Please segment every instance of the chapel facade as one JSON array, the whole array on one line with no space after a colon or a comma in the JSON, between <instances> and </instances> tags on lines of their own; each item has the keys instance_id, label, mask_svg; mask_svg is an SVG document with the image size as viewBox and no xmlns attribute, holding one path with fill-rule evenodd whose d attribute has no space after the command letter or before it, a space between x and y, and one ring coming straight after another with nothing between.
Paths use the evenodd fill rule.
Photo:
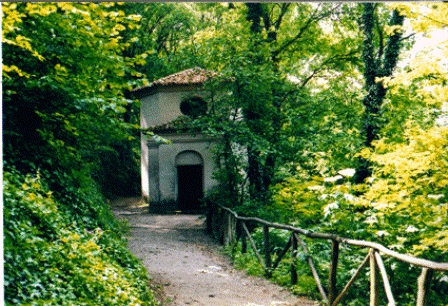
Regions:
<instances>
[{"instance_id":1,"label":"chapel facade","mask_svg":"<svg viewBox=\"0 0 448 306\"><path fill-rule=\"evenodd\" d=\"M206 113L208 107L206 101L208 97L202 86L213 74L208 71L197 67L173 74L157 80L148 86L138 88L133 91L134 97L141 100L140 121L142 130L150 132L141 134L141 177L142 197L149 201L149 208L151 212L168 212L172 211L193 212L200 211L202 207L202 200L207 191L218 183L212 178L215 166L211 150L215 142L214 139L198 132L184 131L178 128L178 123L182 118L195 117Z\"/></svg>"}]
</instances>

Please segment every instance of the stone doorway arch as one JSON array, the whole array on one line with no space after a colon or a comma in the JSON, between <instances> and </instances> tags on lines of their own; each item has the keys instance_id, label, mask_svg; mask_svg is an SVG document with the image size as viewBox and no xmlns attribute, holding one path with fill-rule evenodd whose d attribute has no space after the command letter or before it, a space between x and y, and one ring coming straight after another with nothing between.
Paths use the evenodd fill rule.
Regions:
<instances>
[{"instance_id":1,"label":"stone doorway arch","mask_svg":"<svg viewBox=\"0 0 448 306\"><path fill-rule=\"evenodd\" d=\"M198 152L189 150L188 151L184 151L178 154L175 161L177 173L177 203L178 209L184 212L197 212L201 210L201 205L204 194L204 162L202 157Z\"/></svg>"}]
</instances>

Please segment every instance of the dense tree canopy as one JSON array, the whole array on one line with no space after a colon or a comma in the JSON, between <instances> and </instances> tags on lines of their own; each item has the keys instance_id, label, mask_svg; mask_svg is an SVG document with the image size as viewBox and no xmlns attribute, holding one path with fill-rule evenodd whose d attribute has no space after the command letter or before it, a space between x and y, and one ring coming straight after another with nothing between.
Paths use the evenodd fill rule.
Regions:
<instances>
[{"instance_id":1,"label":"dense tree canopy","mask_svg":"<svg viewBox=\"0 0 448 306\"><path fill-rule=\"evenodd\" d=\"M127 28L136 27L141 16L126 14L112 3L97 4L57 3L6 3L2 5L3 53L4 190L5 301L7 305L28 304L58 305L76 303L87 305L154 305L154 296L147 286L148 276L139 261L130 254L121 236L124 232L95 186L110 196L112 190L129 192L137 184L125 185L132 175L137 157L132 151L125 156L132 156L118 168L119 160L138 129L134 122L127 120L129 105L134 102L125 98L125 92L140 84L134 79L124 77L130 75L141 77L135 67L144 63L145 53L127 57L122 53L130 46L120 34ZM111 187L111 182L119 183Z\"/></svg>"},{"instance_id":2,"label":"dense tree canopy","mask_svg":"<svg viewBox=\"0 0 448 306\"><path fill-rule=\"evenodd\" d=\"M216 150L216 178L221 184L208 199L235 206L239 212L357 238L378 240L400 251L440 261L447 261L448 133L447 41L448 7L447 3L335 3L329 2L249 3L3 3L2 11L4 159L5 179L5 255L7 268L29 272L29 279L17 272L8 274L6 292L17 297L12 303L51 298L52 290L16 291L40 278L52 282L39 267L40 258L33 250L35 246L44 248L54 257L61 246L66 257L74 256L82 263L81 254L72 254L62 246L67 242L92 252L91 268L114 261L108 247L118 241L96 229L111 230L117 226L97 190L107 197L138 194L139 103L129 94L132 89L174 72L197 66L218 72L218 76L204 86L211 92L208 113L194 119L191 126L220 140ZM121 271L123 288L151 304L151 297L126 270ZM397 283L414 271L390 264ZM435 275L434 287L447 293L447 284L442 275ZM75 298L78 293L65 286L64 296L53 299ZM112 288L106 286L104 300L113 305ZM27 250L25 259L14 246L16 242ZM410 300L408 290L400 294L401 302ZM130 256L124 264L139 270ZM431 34L438 42L425 48ZM433 303L448 303L441 297L433 297ZM127 287L128 281L136 284L134 289ZM83 279L88 288L92 279ZM9 221L15 215L20 223Z\"/></svg>"}]
</instances>

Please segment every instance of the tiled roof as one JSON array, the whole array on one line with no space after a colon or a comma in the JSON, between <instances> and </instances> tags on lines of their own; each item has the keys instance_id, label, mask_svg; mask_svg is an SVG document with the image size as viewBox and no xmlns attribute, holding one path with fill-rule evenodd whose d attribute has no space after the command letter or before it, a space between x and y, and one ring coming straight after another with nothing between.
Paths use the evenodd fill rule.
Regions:
<instances>
[{"instance_id":1,"label":"tiled roof","mask_svg":"<svg viewBox=\"0 0 448 306\"><path fill-rule=\"evenodd\" d=\"M216 72L208 71L199 67L194 68L188 69L162 78L153 82L153 86L156 85L164 86L173 85L183 85L198 84L202 84L210 78L216 75Z\"/></svg>"},{"instance_id":2,"label":"tiled roof","mask_svg":"<svg viewBox=\"0 0 448 306\"><path fill-rule=\"evenodd\" d=\"M218 74L212 71L206 70L199 67L195 67L177 73L166 76L151 83L150 85L137 88L132 91L137 94L140 92L143 93L153 88L160 86L190 85L198 85L202 84L210 78L215 76Z\"/></svg>"}]
</instances>

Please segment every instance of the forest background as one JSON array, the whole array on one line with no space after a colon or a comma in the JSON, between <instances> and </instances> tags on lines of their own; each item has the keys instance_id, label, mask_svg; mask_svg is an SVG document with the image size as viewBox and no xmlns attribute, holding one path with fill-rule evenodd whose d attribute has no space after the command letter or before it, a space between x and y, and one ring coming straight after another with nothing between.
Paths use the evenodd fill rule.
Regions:
<instances>
[{"instance_id":1,"label":"forest background","mask_svg":"<svg viewBox=\"0 0 448 306\"><path fill-rule=\"evenodd\" d=\"M220 75L205 85L211 93L228 92L211 96L208 114L182 123L222 140L216 151L218 189L208 195L208 199L233 208L239 212L314 230L335 233L347 237L377 241L398 251L437 261L447 261L448 231L448 128L447 45L448 7L446 3L303 3L2 3L4 221L5 295L7 304L43 303L56 305L72 300L86 305L155 304L153 293L146 286L147 276L140 263L128 251L122 237L126 227L113 218L105 199L139 194L139 102L132 99L131 90L174 72L197 66L216 72ZM405 281L416 270L388 261L388 269L393 272L392 284L402 284L398 297L402 305L412 302L413 285ZM448 293L448 280L444 274L434 274L432 285L435 292ZM448 294L432 294L432 305L446 305ZM300 294L313 294L314 287L304 285L293 289ZM312 249L323 258L329 254L324 246L316 245ZM363 305L362 298L354 292L349 305ZM241 259L247 267L256 269L249 259ZM310 275L303 274L302 285Z\"/></svg>"}]
</instances>

